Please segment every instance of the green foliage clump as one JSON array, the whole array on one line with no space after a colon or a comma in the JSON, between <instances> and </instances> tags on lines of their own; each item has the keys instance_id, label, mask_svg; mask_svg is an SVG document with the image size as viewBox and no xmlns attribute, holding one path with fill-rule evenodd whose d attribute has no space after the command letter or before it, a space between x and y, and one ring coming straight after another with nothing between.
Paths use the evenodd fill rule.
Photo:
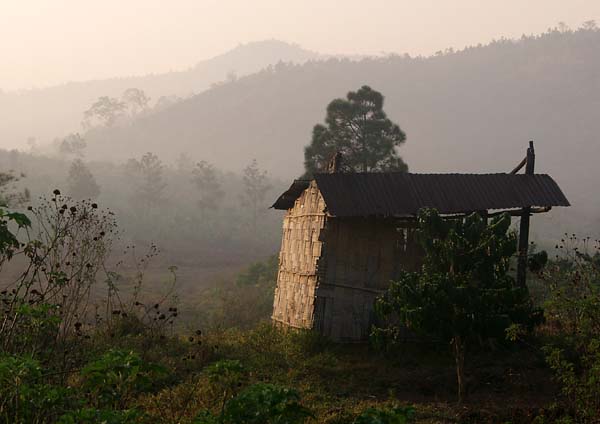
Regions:
<instances>
[{"instance_id":1,"label":"green foliage clump","mask_svg":"<svg viewBox=\"0 0 600 424\"><path fill-rule=\"evenodd\" d=\"M44 370L38 361L32 358L23 356L2 356L0 360L0 418L1 422L26 423L48 422L58 418L64 410L74 405L73 398L73 392L69 388L51 385L45 382Z\"/></svg>"},{"instance_id":2,"label":"green foliage clump","mask_svg":"<svg viewBox=\"0 0 600 424\"><path fill-rule=\"evenodd\" d=\"M196 424L285 424L304 423L308 418L313 416L310 410L300 404L300 395L294 390L271 384L259 383L247 388L226 403L221 414L217 417L206 411L195 419Z\"/></svg>"},{"instance_id":3,"label":"green foliage clump","mask_svg":"<svg viewBox=\"0 0 600 424\"><path fill-rule=\"evenodd\" d=\"M15 316L18 316L18 330L10 333L7 338L8 343L10 340L10 345L6 345L7 349L15 353L23 353L38 354L42 357L46 356L45 347L53 345L60 330L60 326L62 321L59 315L59 309L56 305L43 302L30 304L19 301L19 304L13 310ZM5 295L0 295L0 299L10 299Z\"/></svg>"},{"instance_id":4,"label":"green foliage clump","mask_svg":"<svg viewBox=\"0 0 600 424\"><path fill-rule=\"evenodd\" d=\"M227 403L237 392L242 385L244 377L244 368L239 360L222 360L208 366L206 371L214 398L218 400L221 413L223 413Z\"/></svg>"},{"instance_id":5,"label":"green foliage clump","mask_svg":"<svg viewBox=\"0 0 600 424\"><path fill-rule=\"evenodd\" d=\"M64 424L77 423L100 423L125 424L137 422L144 414L137 409L130 406L137 397L158 387L158 383L165 370L161 367L147 363L138 355L132 352L110 350L98 359L88 364L78 374L73 370L69 373L76 377L78 391L70 385L48 383L55 374L41 365L36 359L22 356L8 356L0 357L0 418L3 422L26 423L43 423L56 422Z\"/></svg>"},{"instance_id":6,"label":"green foliage clump","mask_svg":"<svg viewBox=\"0 0 600 424\"><path fill-rule=\"evenodd\" d=\"M545 346L546 360L555 373L556 380L560 383L565 402L571 411L572 418L584 422L593 422L600 418L600 245L590 246L590 239L578 240L576 236L565 235L559 248L565 252L564 256L559 257L546 267L540 275L549 287L549 294L545 305L545 314L548 326L554 331L553 340Z\"/></svg>"},{"instance_id":7,"label":"green foliage clump","mask_svg":"<svg viewBox=\"0 0 600 424\"><path fill-rule=\"evenodd\" d=\"M277 279L278 265L278 255L272 255L265 261L253 263L244 271L239 274L237 278L237 284L243 286L273 286L274 288Z\"/></svg>"},{"instance_id":8,"label":"green foliage clump","mask_svg":"<svg viewBox=\"0 0 600 424\"><path fill-rule=\"evenodd\" d=\"M534 310L526 288L517 287L513 277L508 273L510 260L516 250L516 234L509 232L510 218L507 214L496 217L489 224L478 214L473 214L463 219L444 219L434 210L421 210L418 219L418 236L425 255L421 272L404 272L397 281L393 282L386 293L376 302L376 309L380 316L389 319L399 317L399 325L392 324L374 329L373 338L381 344L394 343L404 329L430 336L452 345L456 366L459 402L464 398L464 361L468 344L491 338L504 339L506 330L516 323L530 329L539 318L539 313Z\"/></svg>"},{"instance_id":9,"label":"green foliage clump","mask_svg":"<svg viewBox=\"0 0 600 424\"><path fill-rule=\"evenodd\" d=\"M142 392L146 392L157 386L160 377L166 373L165 369L157 365L147 364L137 353L117 350L110 350L98 359L85 366L81 372L82 381L82 387L86 392L92 405L103 408L123 409L134 396Z\"/></svg>"},{"instance_id":10,"label":"green foliage clump","mask_svg":"<svg viewBox=\"0 0 600 424\"><path fill-rule=\"evenodd\" d=\"M579 352L575 357L569 358L562 349L550 346L545 348L547 362L555 373L556 379L561 385L562 391L575 417L580 418L587 422L594 422L600 415L600 339L596 337L589 340L586 344L579 346Z\"/></svg>"},{"instance_id":11,"label":"green foliage clump","mask_svg":"<svg viewBox=\"0 0 600 424\"><path fill-rule=\"evenodd\" d=\"M411 407L395 407L393 408L368 408L363 412L354 420L354 424L405 424L413 422L415 410Z\"/></svg>"},{"instance_id":12,"label":"green foliage clump","mask_svg":"<svg viewBox=\"0 0 600 424\"><path fill-rule=\"evenodd\" d=\"M20 244L16 234L15 234L10 226L12 224L16 224L20 228L27 228L31 226L31 222L27 216L21 213L8 211L0 208L0 267L7 261L11 260L12 258L18 251Z\"/></svg>"},{"instance_id":13,"label":"green foliage clump","mask_svg":"<svg viewBox=\"0 0 600 424\"><path fill-rule=\"evenodd\" d=\"M96 424L100 423L105 424L132 424L141 422L142 413L136 409L124 410L123 411L106 409L84 408L63 415L58 419L57 424Z\"/></svg>"}]
</instances>

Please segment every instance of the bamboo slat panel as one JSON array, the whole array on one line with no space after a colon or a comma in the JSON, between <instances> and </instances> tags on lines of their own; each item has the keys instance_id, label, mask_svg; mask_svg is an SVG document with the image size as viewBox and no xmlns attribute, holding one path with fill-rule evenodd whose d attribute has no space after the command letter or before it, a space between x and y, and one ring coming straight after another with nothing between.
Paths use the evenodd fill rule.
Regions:
<instances>
[{"instance_id":1,"label":"bamboo slat panel","mask_svg":"<svg viewBox=\"0 0 600 424\"><path fill-rule=\"evenodd\" d=\"M282 242L279 257L279 270L274 302L273 315L274 320L294 327L311 328L313 323L315 289L317 282L317 265L322 252L321 233L324 227L326 218L324 200L313 182L296 201L293 208L288 211L284 219Z\"/></svg>"}]
</instances>

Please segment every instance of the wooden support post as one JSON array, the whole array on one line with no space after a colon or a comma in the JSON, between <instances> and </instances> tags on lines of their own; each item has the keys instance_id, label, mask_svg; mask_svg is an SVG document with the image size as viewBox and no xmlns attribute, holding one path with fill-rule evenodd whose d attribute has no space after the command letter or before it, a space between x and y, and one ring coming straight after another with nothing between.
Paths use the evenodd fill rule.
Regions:
<instances>
[{"instance_id":1,"label":"wooden support post","mask_svg":"<svg viewBox=\"0 0 600 424\"><path fill-rule=\"evenodd\" d=\"M484 221L487 226L488 223L488 219L489 215L487 210L482 210L477 212L481 217Z\"/></svg>"},{"instance_id":2,"label":"wooden support post","mask_svg":"<svg viewBox=\"0 0 600 424\"><path fill-rule=\"evenodd\" d=\"M517 283L519 287L526 287L527 264L527 260L529 240L529 231L531 211L531 207L524 207L521 214L519 237L518 256ZM527 151L526 162L526 168L525 175L533 175L535 166L535 155L533 141L530 141Z\"/></svg>"}]
</instances>

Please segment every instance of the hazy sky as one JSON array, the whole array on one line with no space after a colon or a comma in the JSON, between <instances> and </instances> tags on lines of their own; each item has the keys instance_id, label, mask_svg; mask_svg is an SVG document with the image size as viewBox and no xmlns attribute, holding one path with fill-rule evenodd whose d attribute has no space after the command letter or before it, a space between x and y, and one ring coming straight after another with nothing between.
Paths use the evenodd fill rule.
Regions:
<instances>
[{"instance_id":1,"label":"hazy sky","mask_svg":"<svg viewBox=\"0 0 600 424\"><path fill-rule=\"evenodd\" d=\"M600 20L600 0L299 0L0 0L0 88L6 90L50 85L73 80L81 80L182 69L192 65L198 61L221 53L241 43L273 38L297 43L306 48L325 53L372 54L386 52L429 54L447 47L461 48L503 36L518 37L523 34L540 33L562 21L572 27L577 27L586 20Z\"/></svg>"}]
</instances>

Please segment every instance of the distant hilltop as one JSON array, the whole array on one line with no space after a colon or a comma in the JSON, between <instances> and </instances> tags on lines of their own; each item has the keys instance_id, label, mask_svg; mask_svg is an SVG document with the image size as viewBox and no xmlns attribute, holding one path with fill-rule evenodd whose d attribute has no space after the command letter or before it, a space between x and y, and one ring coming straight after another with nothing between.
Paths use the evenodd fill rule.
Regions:
<instances>
[{"instance_id":1,"label":"distant hilltop","mask_svg":"<svg viewBox=\"0 0 600 424\"><path fill-rule=\"evenodd\" d=\"M56 137L61 137L70 132L81 131L80 125L84 111L100 96L119 97L124 90L134 87L141 89L155 101L162 97L187 97L205 90L215 83L234 77L239 77L253 73L279 62L301 63L322 58L319 54L304 49L297 45L277 40L266 40L239 45L226 53L199 62L188 69L166 73L137 76L117 77L108 79L74 82L46 88L16 91L0 91L0 113L11 118L0 120L0 147L11 148L19 146L25 148L27 139L35 138L39 144L46 143Z\"/></svg>"}]
</instances>

